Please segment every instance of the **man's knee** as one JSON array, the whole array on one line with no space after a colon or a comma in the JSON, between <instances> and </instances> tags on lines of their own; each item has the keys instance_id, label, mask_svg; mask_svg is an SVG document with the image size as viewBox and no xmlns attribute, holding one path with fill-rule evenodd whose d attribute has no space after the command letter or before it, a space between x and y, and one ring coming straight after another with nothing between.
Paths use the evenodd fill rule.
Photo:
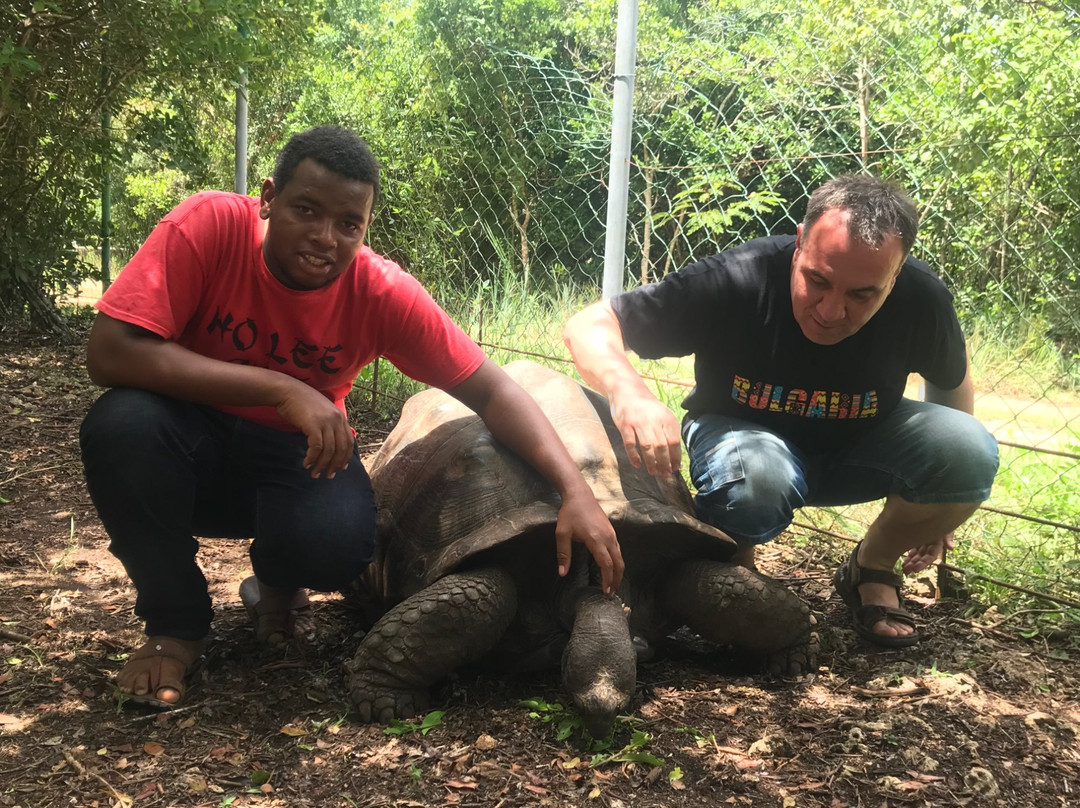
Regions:
<instances>
[{"instance_id":1,"label":"man's knee","mask_svg":"<svg viewBox=\"0 0 1080 808\"><path fill-rule=\"evenodd\" d=\"M999 459L997 441L974 416L954 410L939 414L923 439L928 462L917 500L927 503L940 502L982 502L988 498L998 469Z\"/></svg>"},{"instance_id":2,"label":"man's knee","mask_svg":"<svg viewBox=\"0 0 1080 808\"><path fill-rule=\"evenodd\" d=\"M345 589L364 571L374 554L376 527L376 510L369 478L361 462L357 459L332 480L311 481L305 475L306 497L291 499L269 493L261 496L256 528L256 537L251 549L251 558L256 574L264 583L281 588L302 587L324 591Z\"/></svg>"},{"instance_id":3,"label":"man's knee","mask_svg":"<svg viewBox=\"0 0 1080 808\"><path fill-rule=\"evenodd\" d=\"M786 529L793 519L794 511L805 504L807 488L801 469L789 454L765 450L760 446L740 445L739 460L735 469L730 467L726 476L713 476L713 484L699 489L694 501L699 517L742 542L757 543L768 541Z\"/></svg>"},{"instance_id":4,"label":"man's knee","mask_svg":"<svg viewBox=\"0 0 1080 808\"><path fill-rule=\"evenodd\" d=\"M175 415L175 406L180 403L158 394L143 390L130 388L113 388L102 394L89 410L80 428L80 445L84 454L99 452L125 453L133 450L137 453L143 453L150 449L153 441Z\"/></svg>"},{"instance_id":5,"label":"man's knee","mask_svg":"<svg viewBox=\"0 0 1080 808\"><path fill-rule=\"evenodd\" d=\"M374 525L360 525L342 536L295 536L296 541L284 546L279 544L272 547L258 538L252 545L251 558L254 570L258 578L268 585L281 588L300 587L328 592L344 590L364 572L373 557L374 547Z\"/></svg>"}]
</instances>

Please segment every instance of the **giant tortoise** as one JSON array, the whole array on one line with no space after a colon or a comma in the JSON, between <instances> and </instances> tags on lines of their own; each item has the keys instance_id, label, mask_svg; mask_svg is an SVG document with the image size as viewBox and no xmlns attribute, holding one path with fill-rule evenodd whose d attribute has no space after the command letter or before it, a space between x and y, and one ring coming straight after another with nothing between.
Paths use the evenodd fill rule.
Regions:
<instances>
[{"instance_id":1,"label":"giant tortoise","mask_svg":"<svg viewBox=\"0 0 1080 808\"><path fill-rule=\"evenodd\" d=\"M370 471L379 511L376 556L356 588L363 602L382 614L365 636L348 668L349 692L362 720L385 722L428 710L429 688L462 665L482 660L501 669L529 670L562 664L563 684L593 735L606 735L617 712L626 708L635 686L637 654L684 625L705 639L758 656L780 674L799 674L808 663L811 619L808 607L781 584L754 571L725 562L736 549L732 538L694 518L689 492L680 477L657 479L630 465L605 399L564 375L526 360L509 364L505 370L534 397L556 429L616 529L627 569L616 597L603 596L589 554L577 544L568 576L557 577L554 534L559 497L537 473L497 442L474 413L442 391L428 390L409 399L396 426L374 457Z\"/></svg>"}]
</instances>

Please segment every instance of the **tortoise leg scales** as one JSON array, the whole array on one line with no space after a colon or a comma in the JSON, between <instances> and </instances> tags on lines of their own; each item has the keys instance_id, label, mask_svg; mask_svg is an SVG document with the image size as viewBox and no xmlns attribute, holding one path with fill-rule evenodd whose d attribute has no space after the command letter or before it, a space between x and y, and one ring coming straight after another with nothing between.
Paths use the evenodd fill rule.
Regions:
<instances>
[{"instance_id":1,"label":"tortoise leg scales","mask_svg":"<svg viewBox=\"0 0 1080 808\"><path fill-rule=\"evenodd\" d=\"M806 604L782 584L747 568L710 560L692 559L676 565L662 580L661 597L669 614L705 639L718 644L728 644L763 659L765 669L776 675L798 675L814 668L815 644L811 629L814 621Z\"/></svg>"},{"instance_id":2,"label":"tortoise leg scales","mask_svg":"<svg viewBox=\"0 0 1080 808\"><path fill-rule=\"evenodd\" d=\"M509 625L517 609L516 589L509 575L500 569L483 569L446 576L406 599L381 617L365 636L352 660L346 664L349 693L360 719L365 722L387 723L396 718L410 717L426 711L429 706L429 688L456 668L480 658L498 642Z\"/></svg>"}]
</instances>

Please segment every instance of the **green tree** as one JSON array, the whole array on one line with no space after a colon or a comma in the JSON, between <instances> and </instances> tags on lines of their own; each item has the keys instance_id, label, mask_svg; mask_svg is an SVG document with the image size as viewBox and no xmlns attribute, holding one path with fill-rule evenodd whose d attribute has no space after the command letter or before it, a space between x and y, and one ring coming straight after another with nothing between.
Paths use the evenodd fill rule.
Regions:
<instances>
[{"instance_id":1,"label":"green tree","mask_svg":"<svg viewBox=\"0 0 1080 808\"><path fill-rule=\"evenodd\" d=\"M76 0L64 3L26 0L0 5L0 305L7 316L28 316L39 325L59 326L51 301L53 291L88 273L81 251L95 243L103 171L136 153L153 156L162 139L177 134L176 119L197 120L201 98L222 94L235 80L239 67L271 58L275 51L303 42L314 7L314 0ZM194 165L204 158L200 147L189 137L187 162ZM167 159L182 164L184 141L175 139ZM101 114L107 110L118 124L113 132L103 130Z\"/></svg>"}]
</instances>

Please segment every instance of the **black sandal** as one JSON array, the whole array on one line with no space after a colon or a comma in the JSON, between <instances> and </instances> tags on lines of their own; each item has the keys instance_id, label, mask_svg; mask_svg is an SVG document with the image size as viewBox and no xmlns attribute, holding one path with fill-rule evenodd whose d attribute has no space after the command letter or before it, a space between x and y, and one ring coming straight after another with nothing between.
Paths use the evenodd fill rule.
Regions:
<instances>
[{"instance_id":1,"label":"black sandal","mask_svg":"<svg viewBox=\"0 0 1080 808\"><path fill-rule=\"evenodd\" d=\"M866 568L858 564L857 559L861 541L855 548L845 563L838 568L833 579L834 588L851 611L855 631L861 638L880 646L890 648L905 648L916 644L922 639L911 613L903 609L902 585L903 577L895 573ZM879 583L893 586L897 593L899 607L862 604L857 586L864 583ZM873 626L883 619L907 625L914 629L913 634L901 636L886 636L873 631Z\"/></svg>"}]
</instances>

